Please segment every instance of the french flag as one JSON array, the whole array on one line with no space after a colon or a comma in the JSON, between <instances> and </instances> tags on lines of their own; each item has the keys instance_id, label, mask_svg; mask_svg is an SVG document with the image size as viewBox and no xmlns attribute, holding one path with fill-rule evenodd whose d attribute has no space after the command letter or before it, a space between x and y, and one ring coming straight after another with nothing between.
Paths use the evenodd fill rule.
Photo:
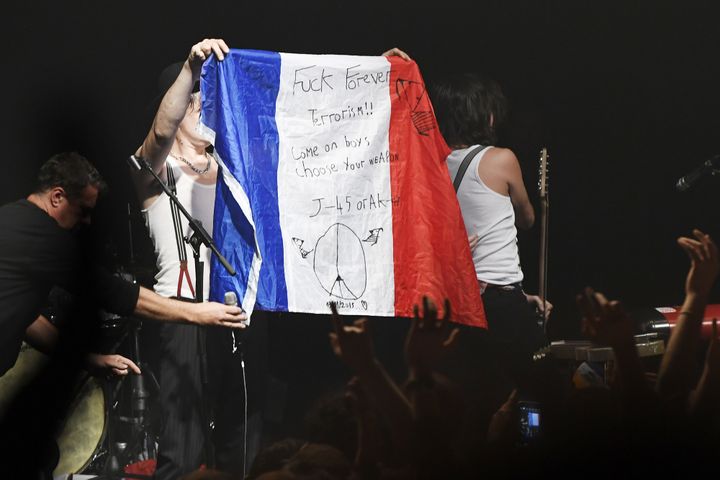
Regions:
<instances>
[{"instance_id":1,"label":"french flag","mask_svg":"<svg viewBox=\"0 0 720 480\"><path fill-rule=\"evenodd\" d=\"M453 321L486 328L485 317L461 213L445 163L449 149L441 136L417 64L394 57L289 54L248 50L232 50L221 63L213 58L204 64L201 80L201 126L215 146L215 155L221 167L216 194L213 235L220 251L238 271L231 277L214 256L211 264L210 299L222 301L226 291L235 291L248 313L255 309L326 314L334 301L342 314L410 317L425 294L440 304L445 297L451 301Z\"/></svg>"}]
</instances>

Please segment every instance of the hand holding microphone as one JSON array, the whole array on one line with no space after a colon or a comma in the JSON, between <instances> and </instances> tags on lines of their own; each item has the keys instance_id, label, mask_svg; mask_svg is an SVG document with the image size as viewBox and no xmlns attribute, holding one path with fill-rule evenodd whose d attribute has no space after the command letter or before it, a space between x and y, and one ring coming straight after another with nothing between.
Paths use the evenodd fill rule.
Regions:
<instances>
[{"instance_id":1,"label":"hand holding microphone","mask_svg":"<svg viewBox=\"0 0 720 480\"><path fill-rule=\"evenodd\" d=\"M227 291L224 296L224 304L228 306L238 306L238 301L236 293L233 291ZM239 339L240 335L236 335L234 331L231 332L232 338L232 352L235 354L242 345L242 342L240 338ZM244 326L247 326L247 320L242 322Z\"/></svg>"}]
</instances>

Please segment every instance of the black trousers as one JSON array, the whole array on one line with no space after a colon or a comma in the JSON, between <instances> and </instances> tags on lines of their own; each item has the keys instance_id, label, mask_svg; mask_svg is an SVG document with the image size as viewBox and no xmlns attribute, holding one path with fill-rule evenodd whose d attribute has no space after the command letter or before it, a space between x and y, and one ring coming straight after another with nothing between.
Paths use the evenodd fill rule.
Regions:
<instances>
[{"instance_id":1,"label":"black trousers","mask_svg":"<svg viewBox=\"0 0 720 480\"><path fill-rule=\"evenodd\" d=\"M262 345L266 328L263 321L253 321L247 332L236 332L237 339L242 343L235 353L230 329L205 328L208 384L205 389L202 382L199 344L199 327L180 324L163 324L160 329L159 381L160 385L159 399L162 416L156 479L176 479L199 468L202 463L207 464L205 445L206 433L204 422L213 420L214 428L211 432L211 439L217 470L241 474L245 455L249 464L258 450L262 424L260 408L265 389L262 379L263 356L255 352L264 352ZM252 394L248 403L247 445L244 436L245 398L245 385ZM245 379L241 362L244 358L246 366Z\"/></svg>"},{"instance_id":2,"label":"black trousers","mask_svg":"<svg viewBox=\"0 0 720 480\"><path fill-rule=\"evenodd\" d=\"M545 337L542 329L538 324L538 317L527 301L522 289L518 288L507 290L499 288L487 288L482 296L488 325L487 340L488 352L493 362L497 367L499 376L504 378L508 385L513 385L521 390L530 387L533 363L532 354L545 345Z\"/></svg>"}]
</instances>

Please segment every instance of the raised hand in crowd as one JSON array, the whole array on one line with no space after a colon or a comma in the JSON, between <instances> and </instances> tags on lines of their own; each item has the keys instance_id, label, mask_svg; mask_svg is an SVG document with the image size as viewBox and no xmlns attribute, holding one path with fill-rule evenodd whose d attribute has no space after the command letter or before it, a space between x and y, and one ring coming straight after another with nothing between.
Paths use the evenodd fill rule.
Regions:
<instances>
[{"instance_id":1,"label":"raised hand in crowd","mask_svg":"<svg viewBox=\"0 0 720 480\"><path fill-rule=\"evenodd\" d=\"M394 445L399 458L406 458L412 429L412 412L409 402L381 364L375 357L371 338L368 330L367 319L356 320L352 325L344 325L338 313L335 303L331 303L332 319L334 330L330 335L330 343L335 354L357 374L360 386L377 409L389 424Z\"/></svg>"},{"instance_id":2,"label":"raised hand in crowd","mask_svg":"<svg viewBox=\"0 0 720 480\"><path fill-rule=\"evenodd\" d=\"M718 256L718 250L716 245L708 235L697 229L693 229L693 235L695 238L682 237L678 238L677 243L688 255L691 261L691 265L686 280L685 288L687 296L696 296L707 297L718 275L720 268L720 262Z\"/></svg>"},{"instance_id":3,"label":"raised hand in crowd","mask_svg":"<svg viewBox=\"0 0 720 480\"><path fill-rule=\"evenodd\" d=\"M688 408L691 415L701 420L712 420L717 415L716 408L720 399L720 339L718 338L717 319L713 319L712 326L712 332L706 356L704 369L696 388L691 394L689 398Z\"/></svg>"},{"instance_id":4,"label":"raised hand in crowd","mask_svg":"<svg viewBox=\"0 0 720 480\"><path fill-rule=\"evenodd\" d=\"M507 447L508 448L512 445L518 434L517 423L517 406L518 394L517 389L514 389L507 399L493 415L488 426L487 437L487 443L491 445Z\"/></svg>"},{"instance_id":5,"label":"raised hand in crowd","mask_svg":"<svg viewBox=\"0 0 720 480\"><path fill-rule=\"evenodd\" d=\"M354 372L358 373L363 372L373 367L377 362L375 356L371 338L367 326L368 320L365 318L355 320L352 325L344 325L341 320L334 303L331 303L332 318L335 331L329 334L330 338L330 342L334 353Z\"/></svg>"},{"instance_id":6,"label":"raised hand in crowd","mask_svg":"<svg viewBox=\"0 0 720 480\"><path fill-rule=\"evenodd\" d=\"M450 328L451 308L449 301L445 299L443 316L439 316L434 302L427 297L423 297L423 310L421 315L418 305L414 305L414 317L405 342L405 355L410 375L404 389L412 407L413 417L412 459L415 468L429 478L438 478L438 475L448 474L447 466L452 462L452 446L459 430L465 410L465 400L458 386L450 379L438 372L440 361L455 345L459 334L459 328Z\"/></svg>"},{"instance_id":7,"label":"raised hand in crowd","mask_svg":"<svg viewBox=\"0 0 720 480\"><path fill-rule=\"evenodd\" d=\"M641 410L653 397L652 391L647 383L642 365L636 349L634 337L634 322L617 300L609 301L603 294L587 287L582 294L577 295L576 300L583 317L582 322L583 332L591 341L612 347L615 359L616 373L620 388L624 398L626 408L635 411Z\"/></svg>"},{"instance_id":8,"label":"raised hand in crowd","mask_svg":"<svg viewBox=\"0 0 720 480\"><path fill-rule=\"evenodd\" d=\"M679 317L668 342L658 373L656 389L664 399L680 394L684 399L693 387L691 383L693 366L700 343L701 328L708 295L718 275L720 264L717 246L708 235L695 228L693 238L681 237L676 242L687 254L691 263L686 279L685 286L686 296Z\"/></svg>"},{"instance_id":9,"label":"raised hand in crowd","mask_svg":"<svg viewBox=\"0 0 720 480\"><path fill-rule=\"evenodd\" d=\"M405 357L411 376L430 374L436 368L439 361L453 346L459 333L459 328L449 328L448 321L451 315L450 302L446 299L444 303L444 313L442 317L438 316L437 308L432 300L427 297L423 297L423 316L420 315L418 306L414 305L414 317L407 335L405 343Z\"/></svg>"},{"instance_id":10,"label":"raised hand in crowd","mask_svg":"<svg viewBox=\"0 0 720 480\"><path fill-rule=\"evenodd\" d=\"M379 461L381 453L380 431L375 407L371 402L357 377L353 377L348 383L346 387L346 398L350 408L353 412L355 416L357 424L357 448L354 461L355 467L361 472L371 473L376 467Z\"/></svg>"},{"instance_id":11,"label":"raised hand in crowd","mask_svg":"<svg viewBox=\"0 0 720 480\"><path fill-rule=\"evenodd\" d=\"M576 296L576 300L582 315L582 330L584 335L592 341L599 344L606 345L618 350L635 348L634 339L635 328L633 320L627 314L618 300L609 301L601 292L596 292L588 286L582 293Z\"/></svg>"}]
</instances>

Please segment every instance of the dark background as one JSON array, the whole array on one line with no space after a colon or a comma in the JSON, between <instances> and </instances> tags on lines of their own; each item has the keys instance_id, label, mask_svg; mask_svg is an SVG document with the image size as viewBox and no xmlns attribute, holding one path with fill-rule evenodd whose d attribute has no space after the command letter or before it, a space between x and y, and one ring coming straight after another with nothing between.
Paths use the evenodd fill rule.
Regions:
<instances>
[{"instance_id":1,"label":"dark background","mask_svg":"<svg viewBox=\"0 0 720 480\"><path fill-rule=\"evenodd\" d=\"M378 54L395 45L404 49L418 62L427 80L446 71L483 71L500 81L511 104L511 119L499 142L518 153L535 206L536 163L540 147L547 146L551 154L550 300L554 302L561 337L576 333L577 319L573 296L583 285L591 285L634 306L655 306L681 303L687 261L674 240L696 226L720 238L720 178L707 178L690 192L679 194L672 189L676 180L720 149L720 64L718 57L720 8L711 2L534 0L525 2L502 0L421 2L405 1L207 1L199 3L95 0L68 2L14 2L3 8L1 91L3 108L0 143L3 149L0 199L3 203L27 195L39 165L57 151L77 150L95 162L109 182L113 193L99 208L95 226L122 263L128 260L127 202L132 204L136 248L146 262L148 254L124 158L134 151L150 126L152 112L148 107L156 93L156 78L165 65L183 59L193 44L205 37L223 37L231 47L306 53ZM527 291L536 290L538 228L520 236ZM716 289L712 301L720 301Z\"/></svg>"}]
</instances>

